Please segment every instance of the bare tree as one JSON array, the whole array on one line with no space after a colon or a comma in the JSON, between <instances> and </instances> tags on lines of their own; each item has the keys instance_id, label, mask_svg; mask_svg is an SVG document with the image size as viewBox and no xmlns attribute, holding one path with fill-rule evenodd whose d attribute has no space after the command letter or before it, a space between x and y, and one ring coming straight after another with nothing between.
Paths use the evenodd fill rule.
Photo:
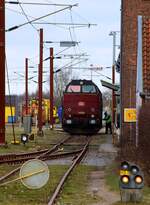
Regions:
<instances>
[{"instance_id":1,"label":"bare tree","mask_svg":"<svg viewBox=\"0 0 150 205\"><path fill-rule=\"evenodd\" d=\"M55 74L54 77L54 97L55 95L54 99L57 106L59 106L61 104L61 100L63 95L64 89L65 91L66 86L70 81L71 72L69 71L62 71L60 72Z\"/></svg>"},{"instance_id":2,"label":"bare tree","mask_svg":"<svg viewBox=\"0 0 150 205\"><path fill-rule=\"evenodd\" d=\"M111 107L112 95L112 91L111 90L107 90L109 91L105 91L102 95L103 95L103 108L105 109L107 107L111 108L109 107Z\"/></svg>"}]
</instances>

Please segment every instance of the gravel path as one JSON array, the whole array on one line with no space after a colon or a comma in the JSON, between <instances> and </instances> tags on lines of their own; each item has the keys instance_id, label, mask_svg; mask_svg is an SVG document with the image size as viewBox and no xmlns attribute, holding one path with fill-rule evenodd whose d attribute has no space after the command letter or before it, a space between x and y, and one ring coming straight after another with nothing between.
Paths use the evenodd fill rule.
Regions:
<instances>
[{"instance_id":1,"label":"gravel path","mask_svg":"<svg viewBox=\"0 0 150 205\"><path fill-rule=\"evenodd\" d=\"M99 150L97 154L101 159L101 163L103 159L103 163L99 164L100 168L100 171L95 171L91 173L89 181L88 192L94 197L98 196L99 198L100 196L100 202L93 204L90 205L111 205L120 200L120 198L119 194L116 193L109 190L105 183L105 168L106 166L111 164L113 161L117 153L117 152L116 148L114 148L111 142L111 136L108 135L107 138L106 143L100 145Z\"/></svg>"}]
</instances>

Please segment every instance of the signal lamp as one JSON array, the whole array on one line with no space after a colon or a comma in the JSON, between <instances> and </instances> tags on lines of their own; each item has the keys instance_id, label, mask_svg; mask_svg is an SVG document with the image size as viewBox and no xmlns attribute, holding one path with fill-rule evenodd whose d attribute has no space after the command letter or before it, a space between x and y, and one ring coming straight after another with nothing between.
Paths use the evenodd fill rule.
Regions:
<instances>
[{"instance_id":1,"label":"signal lamp","mask_svg":"<svg viewBox=\"0 0 150 205\"><path fill-rule=\"evenodd\" d=\"M21 142L25 145L28 141L28 135L26 134L21 134Z\"/></svg>"},{"instance_id":2,"label":"signal lamp","mask_svg":"<svg viewBox=\"0 0 150 205\"><path fill-rule=\"evenodd\" d=\"M71 119L67 119L69 120L66 120L67 125L68 124L72 124L72 120Z\"/></svg>"},{"instance_id":3,"label":"signal lamp","mask_svg":"<svg viewBox=\"0 0 150 205\"><path fill-rule=\"evenodd\" d=\"M134 178L134 179L137 184L141 184L143 181L143 177L138 175Z\"/></svg>"},{"instance_id":4,"label":"signal lamp","mask_svg":"<svg viewBox=\"0 0 150 205\"><path fill-rule=\"evenodd\" d=\"M137 174L139 172L139 168L136 166L131 166L131 170L132 174Z\"/></svg>"},{"instance_id":5,"label":"signal lamp","mask_svg":"<svg viewBox=\"0 0 150 205\"><path fill-rule=\"evenodd\" d=\"M126 170L130 169L129 168L129 163L125 161L121 163L121 169Z\"/></svg>"},{"instance_id":6,"label":"signal lamp","mask_svg":"<svg viewBox=\"0 0 150 205\"><path fill-rule=\"evenodd\" d=\"M130 180L128 176L125 175L121 177L121 179L122 183L127 184L129 184Z\"/></svg>"}]
</instances>

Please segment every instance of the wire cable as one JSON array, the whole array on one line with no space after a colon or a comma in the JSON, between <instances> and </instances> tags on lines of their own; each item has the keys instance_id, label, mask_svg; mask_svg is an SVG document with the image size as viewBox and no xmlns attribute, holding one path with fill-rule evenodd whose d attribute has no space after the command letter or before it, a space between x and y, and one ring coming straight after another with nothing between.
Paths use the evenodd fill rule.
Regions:
<instances>
[{"instance_id":1,"label":"wire cable","mask_svg":"<svg viewBox=\"0 0 150 205\"><path fill-rule=\"evenodd\" d=\"M26 25L34 22L35 21L42 19L57 13L65 10L68 9L73 8L71 7L76 6L76 4L74 4L74 5L66 7L62 9L54 11L55 12L49 13L47 14L32 20L19 25L14 26L6 30L6 32L12 31Z\"/></svg>"},{"instance_id":2,"label":"wire cable","mask_svg":"<svg viewBox=\"0 0 150 205\"><path fill-rule=\"evenodd\" d=\"M17 5L26 5L41 6L70 6L70 4L60 4L48 3L44 3L30 2L20 2L17 0L17 2L15 1L5 1L5 3L7 3Z\"/></svg>"},{"instance_id":3,"label":"wire cable","mask_svg":"<svg viewBox=\"0 0 150 205\"><path fill-rule=\"evenodd\" d=\"M28 15L27 15L19 1L19 0L16 1L18 2L23 14L24 14L25 17L31 26L38 32L37 28L33 25L28 17Z\"/></svg>"}]
</instances>

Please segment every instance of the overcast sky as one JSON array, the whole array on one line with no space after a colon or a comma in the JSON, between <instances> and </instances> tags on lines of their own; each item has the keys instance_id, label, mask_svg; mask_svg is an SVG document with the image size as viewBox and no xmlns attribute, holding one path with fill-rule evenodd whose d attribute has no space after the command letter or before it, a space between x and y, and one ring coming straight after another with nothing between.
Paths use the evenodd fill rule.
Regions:
<instances>
[{"instance_id":1,"label":"overcast sky","mask_svg":"<svg viewBox=\"0 0 150 205\"><path fill-rule=\"evenodd\" d=\"M78 64L77 63L76 67L84 68L93 65L93 67L108 67L112 65L112 36L109 36L110 31L120 31L120 0L82 0L78 1L70 0L60 0L56 1L44 0L25 0L19 2L31 2L71 4L79 3L79 6L68 9L53 15L38 21L39 22L62 23L70 23L97 24L97 26L68 28L70 26L54 25L40 25L34 24L34 28L29 24L12 31L6 33L6 55L11 89L11 93L16 94L24 93L24 79L20 77L15 73L24 74L24 62L26 57L30 59L29 65L36 68L30 68L29 76L36 76L33 71L37 71L37 65L39 62L39 35L37 30L44 28L44 41L52 41L56 42L65 41L75 41L80 42L77 47L70 48L61 54L79 54L83 53L89 56L84 56L89 60ZM22 11L19 5L6 4L6 30L10 28L21 24L27 21L26 17L21 14ZM21 5L30 20L36 18L63 8L65 7L51 6L41 6ZM111 69L104 69L101 71L92 71L92 80L103 90L104 90L101 86L100 79L107 80L106 78L99 75L99 73L111 77ZM73 70L73 76L83 79L91 79L91 70L81 70ZM59 43L54 43L52 44L45 44L44 49L44 58L49 56L49 48L50 46L54 47L54 52L55 54L66 48L60 47ZM71 61L63 58L60 60L55 60L54 65L56 70ZM36 83L30 82L29 87L30 92L36 91L37 87ZM48 71L49 62L44 62L44 70ZM120 33L117 33L117 45L120 45ZM49 85L45 83L44 90L48 90ZM116 59L119 51L116 45ZM44 76L45 81L49 78L48 74ZM119 78L117 74L117 82ZM8 87L6 84L6 91ZM37 80L37 77L34 78Z\"/></svg>"}]
</instances>

